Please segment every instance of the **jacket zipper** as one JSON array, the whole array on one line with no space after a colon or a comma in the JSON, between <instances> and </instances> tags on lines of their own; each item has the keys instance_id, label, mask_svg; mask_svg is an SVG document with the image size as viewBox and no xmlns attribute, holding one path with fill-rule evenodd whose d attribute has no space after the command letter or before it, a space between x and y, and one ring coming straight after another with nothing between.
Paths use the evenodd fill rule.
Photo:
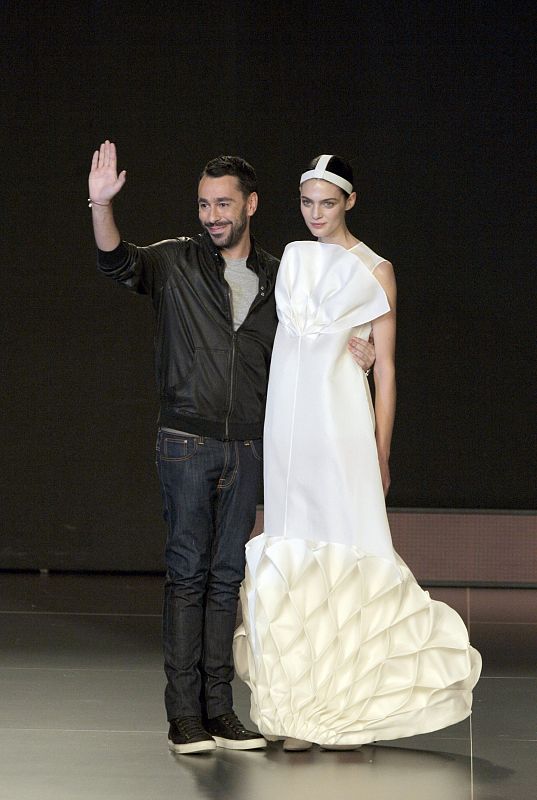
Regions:
<instances>
[{"instance_id":1,"label":"jacket zipper","mask_svg":"<svg viewBox=\"0 0 537 800\"><path fill-rule=\"evenodd\" d=\"M228 284L227 289L227 294L230 322L232 330L232 347L231 354L230 377L230 391L228 409L225 422L225 438L229 440L229 422L231 414L234 397L234 390L233 392L234 380L235 352L236 348L236 334L234 327L232 309L231 290Z\"/></svg>"},{"instance_id":2,"label":"jacket zipper","mask_svg":"<svg viewBox=\"0 0 537 800\"><path fill-rule=\"evenodd\" d=\"M229 437L229 421L232 409L233 402L234 396L233 388L234 384L234 368L235 362L236 340L236 333L234 332L232 336L232 353L231 358L230 381L230 396L228 409L228 413L226 417L225 435L227 440Z\"/></svg>"},{"instance_id":3,"label":"jacket zipper","mask_svg":"<svg viewBox=\"0 0 537 800\"><path fill-rule=\"evenodd\" d=\"M234 397L234 375L236 348L237 333L233 327L233 321L231 291L229 285L227 285L227 293L230 323L232 328L232 347L230 373L230 395L229 399L228 410L225 421L225 438L229 440L229 422L231 414ZM267 286L266 287L267 279L265 275L262 279L260 275L259 280L260 284L258 296L250 309L249 313L262 301L261 299L265 297ZM220 255L215 252L215 258L222 264L222 259Z\"/></svg>"}]
</instances>

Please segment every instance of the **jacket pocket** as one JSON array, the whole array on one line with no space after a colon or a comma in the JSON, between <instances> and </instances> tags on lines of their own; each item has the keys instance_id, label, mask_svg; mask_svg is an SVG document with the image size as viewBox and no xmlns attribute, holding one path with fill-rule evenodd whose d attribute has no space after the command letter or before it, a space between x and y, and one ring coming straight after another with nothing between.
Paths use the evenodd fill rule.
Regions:
<instances>
[{"instance_id":1,"label":"jacket pocket","mask_svg":"<svg viewBox=\"0 0 537 800\"><path fill-rule=\"evenodd\" d=\"M268 377L268 364L264 350L260 347L250 344L248 348L241 347L237 353L236 383L238 388L233 405L232 419L243 422L256 423L262 421L264 412Z\"/></svg>"},{"instance_id":2,"label":"jacket pocket","mask_svg":"<svg viewBox=\"0 0 537 800\"><path fill-rule=\"evenodd\" d=\"M180 385L172 387L169 393L171 402L181 412L213 419L219 419L226 414L228 402L230 367L230 354L228 349L215 349L195 348L191 369Z\"/></svg>"}]
</instances>

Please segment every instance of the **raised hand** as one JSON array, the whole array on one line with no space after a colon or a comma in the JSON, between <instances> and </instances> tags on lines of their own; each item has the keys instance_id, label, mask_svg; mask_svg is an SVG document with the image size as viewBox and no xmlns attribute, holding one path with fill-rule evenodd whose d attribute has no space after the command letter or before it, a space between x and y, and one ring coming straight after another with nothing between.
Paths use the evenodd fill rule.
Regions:
<instances>
[{"instance_id":1,"label":"raised hand","mask_svg":"<svg viewBox=\"0 0 537 800\"><path fill-rule=\"evenodd\" d=\"M126 170L117 173L117 160L115 144L107 139L93 155L88 183L90 200L97 205L109 205L114 197L122 188L126 180Z\"/></svg>"}]
</instances>

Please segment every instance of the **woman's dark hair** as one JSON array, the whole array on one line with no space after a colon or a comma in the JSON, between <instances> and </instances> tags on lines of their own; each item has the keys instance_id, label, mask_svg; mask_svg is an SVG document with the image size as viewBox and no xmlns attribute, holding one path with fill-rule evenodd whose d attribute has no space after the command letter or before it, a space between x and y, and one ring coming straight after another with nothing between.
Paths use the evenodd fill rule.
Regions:
<instances>
[{"instance_id":1,"label":"woman's dark hair","mask_svg":"<svg viewBox=\"0 0 537 800\"><path fill-rule=\"evenodd\" d=\"M200 176L199 180L205 177L212 177L214 178L229 175L236 177L239 183L241 191L246 198L253 192L257 192L257 177L255 171L251 165L242 158L234 156L226 156L222 155L209 161L205 166Z\"/></svg>"},{"instance_id":2,"label":"woman's dark hair","mask_svg":"<svg viewBox=\"0 0 537 800\"><path fill-rule=\"evenodd\" d=\"M326 169L331 172L347 180L350 184L354 186L353 170L349 163L337 155L333 155L328 162ZM308 169L314 169L322 155L319 155L310 162ZM349 198L349 193L342 189L341 190L345 196Z\"/></svg>"}]
</instances>

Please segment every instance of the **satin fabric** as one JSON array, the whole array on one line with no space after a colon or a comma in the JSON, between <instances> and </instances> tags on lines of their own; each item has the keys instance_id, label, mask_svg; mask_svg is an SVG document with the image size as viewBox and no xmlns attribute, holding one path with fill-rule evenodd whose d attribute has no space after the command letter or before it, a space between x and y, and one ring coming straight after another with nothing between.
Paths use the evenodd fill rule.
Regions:
<instances>
[{"instance_id":1,"label":"satin fabric","mask_svg":"<svg viewBox=\"0 0 537 800\"><path fill-rule=\"evenodd\" d=\"M373 320L390 310L386 295L372 273L383 260L362 243L348 251L338 246L311 242L293 242L285 248L275 289L279 321L271 367L265 428L265 531L246 546L246 578L240 590L244 624L235 632L234 651L237 672L252 690L251 717L267 737L292 737L329 745L354 745L428 732L463 720L471 711L472 691L481 669L481 657L469 644L466 629L459 615L446 605L432 600L417 584L410 571L392 548L374 436L374 418L367 380L346 349L351 334L367 339Z\"/></svg>"},{"instance_id":2,"label":"satin fabric","mask_svg":"<svg viewBox=\"0 0 537 800\"><path fill-rule=\"evenodd\" d=\"M387 297L371 271L383 260L362 244L348 251L338 246L313 242L293 242L284 249L275 291L279 321L271 364L264 437L265 534L272 536L344 543L393 560L392 544L386 513L374 435L374 418L367 378L351 357L346 346L352 335L367 339L371 329L370 321L389 311Z\"/></svg>"}]
</instances>

